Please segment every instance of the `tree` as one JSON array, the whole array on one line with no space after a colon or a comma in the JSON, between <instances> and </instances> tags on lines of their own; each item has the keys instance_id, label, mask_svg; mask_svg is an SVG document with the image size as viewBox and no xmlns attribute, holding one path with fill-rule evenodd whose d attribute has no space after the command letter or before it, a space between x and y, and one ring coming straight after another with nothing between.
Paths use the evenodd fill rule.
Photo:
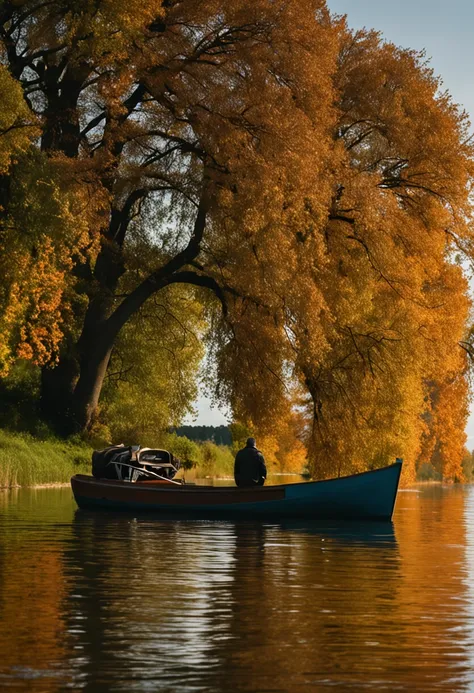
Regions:
<instances>
[{"instance_id":1,"label":"tree","mask_svg":"<svg viewBox=\"0 0 474 693\"><path fill-rule=\"evenodd\" d=\"M365 469L368 462L379 464L383 458L406 457L405 479L414 479L423 426L423 413L431 410L433 389L457 391L458 405L451 410L450 452L445 455L447 477L455 478L454 468L460 469L467 411L466 358L458 346L465 334L469 305L466 280L460 267L453 263L453 249L471 244L469 188L472 170L472 153L465 117L439 89L439 83L420 55L382 43L376 34L359 32L343 43L340 67L337 77L340 115L336 134L346 153L326 231L329 261L321 272L328 307L326 336L331 342L328 358L306 372L313 414L312 449L315 471L324 476L328 457L333 458L332 470Z\"/></svg>"},{"instance_id":2,"label":"tree","mask_svg":"<svg viewBox=\"0 0 474 693\"><path fill-rule=\"evenodd\" d=\"M224 425L215 426L183 425L176 428L174 432L180 437L182 436L194 441L211 441L220 446L226 446L230 447L232 443L232 438L229 427Z\"/></svg>"},{"instance_id":3,"label":"tree","mask_svg":"<svg viewBox=\"0 0 474 693\"><path fill-rule=\"evenodd\" d=\"M80 337L63 352L55 369L44 370L43 397L44 410L56 419L63 411L80 427L89 425L96 407L115 339L126 322L150 296L173 283L188 283L209 288L225 306L227 293L238 296L240 287L228 283L222 263L241 268L253 246L251 236L280 218L284 196L287 218L308 217L302 197L316 200L329 191L327 183L320 192L317 173L330 150L327 129L332 93L330 77L337 44L324 5L318 0L272 4L262 0L249 7L247 3L164 2L157 8L146 2L85 5L72 2L3 2L0 21L5 61L22 86L31 110L42 118L41 150L56 162L69 158L79 183L95 179L97 196L107 198L107 210L98 215L94 231L100 235L100 251L76 271L86 279L87 304L81 318ZM149 215L149 245L153 250L127 297L120 296L119 284L126 270L123 251L136 214ZM243 241L240 257L224 263L229 246L235 249ZM309 61L315 45L322 51L317 61ZM315 160L312 142L321 142ZM240 230L236 228L237 214L244 217ZM154 217L160 220L160 228L152 227Z\"/></svg>"},{"instance_id":4,"label":"tree","mask_svg":"<svg viewBox=\"0 0 474 693\"><path fill-rule=\"evenodd\" d=\"M17 358L30 359L40 366L58 363L60 352L67 345L62 341L66 332L72 341L75 336L75 313L82 311L85 300L71 270L96 254L95 244L89 233L87 207L92 207L84 195L85 190L75 191L72 184L65 191L64 182L67 172L39 152L31 149L18 157L5 183L8 193L8 203L0 220L0 268L2 279L0 286L0 304L2 311L0 317L0 374L7 375L11 365Z\"/></svg>"},{"instance_id":5,"label":"tree","mask_svg":"<svg viewBox=\"0 0 474 693\"><path fill-rule=\"evenodd\" d=\"M260 429L247 419L245 422L235 421L229 426L232 436L232 445L231 449L234 457L238 450L245 447L248 437L256 437L257 445L264 455L268 472L288 472L301 473L306 465L308 455L307 440L307 423L303 414L288 403L288 408L280 419L274 419L270 425L266 424Z\"/></svg>"},{"instance_id":6,"label":"tree","mask_svg":"<svg viewBox=\"0 0 474 693\"><path fill-rule=\"evenodd\" d=\"M39 134L36 120L32 115L23 97L23 92L19 83L12 76L4 65L0 65L0 98L2 105L0 116L0 175L4 176L8 171L13 158L28 149L31 143L31 139ZM4 195L6 191L2 190L3 194L1 199L2 203L5 202ZM2 180L3 185L7 181Z\"/></svg>"},{"instance_id":7,"label":"tree","mask_svg":"<svg viewBox=\"0 0 474 693\"><path fill-rule=\"evenodd\" d=\"M37 117L42 132L36 141L70 207L54 218L60 219L82 200L94 200L81 217L83 232L69 241L71 268L61 276L58 311L74 302L76 319L62 322L63 339L45 346L56 367L43 369L42 398L44 412L67 429L91 427L115 342L124 327L151 299L175 283L200 287L211 327L207 338L216 371L216 395L231 403L235 418L268 430L292 409L291 389L297 385L308 397L310 452L315 472L322 475L375 463L405 447L411 458L419 448L431 383L452 383L467 365L457 342L463 339L468 305L463 271L452 263L453 248L471 252L469 189L473 158L465 118L440 89L422 55L386 44L373 32L350 33L342 19L331 17L323 0L237 0L230 2L184 0L78 3L72 0L18 1L1 4L2 62L21 86L33 118ZM54 235L52 222L42 230L45 244ZM23 351L33 340L26 328Z\"/></svg>"},{"instance_id":8,"label":"tree","mask_svg":"<svg viewBox=\"0 0 474 693\"><path fill-rule=\"evenodd\" d=\"M406 457L405 479L414 479L425 425L423 415L433 407L429 397L433 387L457 389L459 404L452 413L446 474L453 479L460 468L466 413L466 356L458 346L465 336L468 311L467 284L461 268L452 262L455 248L471 253L472 236L469 192L472 170L472 151L465 117L439 89L439 84L419 54L382 43L376 33L343 33L335 82L338 99L337 119L333 128L332 197L318 231L295 232L303 249L297 259L281 243L277 251L294 274L278 287L266 256L263 271L281 298L280 321L265 320L263 308L241 302L238 328L252 335L252 325L258 325L259 345L239 334L240 339L218 339L220 388L224 397L233 397L239 419L249 412L256 425L265 413L277 420L285 404L284 387L293 376L308 393L309 447L313 473L321 477L366 469L398 456ZM287 336L288 352L278 348L283 330ZM315 236L324 248L318 252L312 243Z\"/></svg>"},{"instance_id":9,"label":"tree","mask_svg":"<svg viewBox=\"0 0 474 693\"><path fill-rule=\"evenodd\" d=\"M174 433L166 435L163 445L175 456L179 459L182 467L186 470L197 466L202 459L202 452L198 443L189 439L184 436L178 436Z\"/></svg>"}]
</instances>

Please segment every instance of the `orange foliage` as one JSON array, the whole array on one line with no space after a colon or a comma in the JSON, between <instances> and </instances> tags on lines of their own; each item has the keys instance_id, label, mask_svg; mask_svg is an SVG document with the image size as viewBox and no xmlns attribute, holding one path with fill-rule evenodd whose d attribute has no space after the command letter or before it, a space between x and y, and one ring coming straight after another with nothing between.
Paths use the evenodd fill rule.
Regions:
<instances>
[{"instance_id":1,"label":"orange foliage","mask_svg":"<svg viewBox=\"0 0 474 693\"><path fill-rule=\"evenodd\" d=\"M1 21L8 28L15 17L23 33L13 36L18 51L4 47L4 59L28 96L30 85L18 65L28 65L38 76L36 87L45 103L29 99L33 117L41 113L41 147L58 177L48 187L55 211L36 233L37 245L17 257L29 276L10 270L2 301L7 316L5 365L16 355L54 362L67 321L69 357L77 357L79 333L81 362L94 377L80 379L81 424L90 421L117 333L150 296L173 283L189 283L202 288L211 327L208 339L217 373L217 395L232 406L236 420L250 420L267 440L270 458L280 465L279 450L291 449L292 388L300 390L307 416L307 440L313 474L323 477L383 464L396 456L405 457L405 482L415 479L417 460L429 436L435 436L446 478L460 478L466 403L466 357L458 343L464 339L469 308L466 279L452 257L456 249L473 254L470 192L473 156L466 118L444 93L422 55L381 41L376 32L350 32L343 20L331 17L324 0L290 0L149 2L142 0L88 3L53 2L43 7L26 0L3 6ZM8 218L26 231L33 222L16 205ZM451 408L443 420L432 394ZM77 319L65 321L75 301ZM17 236L6 239L15 248Z\"/></svg>"},{"instance_id":2,"label":"orange foliage","mask_svg":"<svg viewBox=\"0 0 474 693\"><path fill-rule=\"evenodd\" d=\"M287 402L288 408L281 418L273 421L271 427L267 426L259 429L249 421L245 424L233 422L230 427L233 440L233 449L234 453L239 449L244 446L248 437L255 436L257 440L257 445L264 455L269 473L282 472L300 474L307 465L308 451L304 441L306 424L305 417L300 413L292 409Z\"/></svg>"},{"instance_id":3,"label":"orange foliage","mask_svg":"<svg viewBox=\"0 0 474 693\"><path fill-rule=\"evenodd\" d=\"M285 211L256 234L250 233L243 277L254 301L235 301L233 307L233 337L220 348L220 379L228 384L236 413L250 411L256 424L270 427L288 406L285 388L293 378L309 393L309 445L313 474L320 477L356 471L386 463L398 456L405 457L404 482L413 481L426 431L426 414L431 410L430 393L435 385L457 402L443 422L430 430L443 448L442 472L447 478L460 479L467 397L466 356L458 344L464 339L469 308L467 282L460 267L453 265L452 250L460 246L469 252L471 242L469 186L472 172L472 149L467 136L467 121L445 94L438 95L438 81L416 53L381 43L377 34L362 32L352 35L339 24L339 60L333 86L337 94L337 119L333 125L332 163L326 162L324 183L318 186L319 204L325 204L325 215L317 215L314 199L304 198L308 217L285 218ZM329 198L324 199L327 182L333 187Z\"/></svg>"},{"instance_id":4,"label":"orange foliage","mask_svg":"<svg viewBox=\"0 0 474 693\"><path fill-rule=\"evenodd\" d=\"M91 219L96 213L98 194L94 205L88 205L85 198L87 187L79 188L69 184L67 178L67 168L59 163L54 166L38 153L31 152L19 159L11 174L9 207L3 225L0 219L0 269L2 276L0 291L0 374L7 374L11 363L17 358L30 359L41 366L57 359L65 330L73 324L73 311L80 307L80 300L74 293L75 277L71 273L74 267L96 251L94 234L89 232Z\"/></svg>"}]
</instances>

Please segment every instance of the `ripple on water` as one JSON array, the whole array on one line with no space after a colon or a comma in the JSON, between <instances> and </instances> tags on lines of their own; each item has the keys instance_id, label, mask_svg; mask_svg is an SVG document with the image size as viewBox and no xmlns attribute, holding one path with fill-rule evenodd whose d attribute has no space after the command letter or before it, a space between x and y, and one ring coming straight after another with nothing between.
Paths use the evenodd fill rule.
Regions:
<instances>
[{"instance_id":1,"label":"ripple on water","mask_svg":"<svg viewBox=\"0 0 474 693\"><path fill-rule=\"evenodd\" d=\"M69 489L45 489L19 492L0 502L0 689L46 693L65 690L106 691L300 691L305 690L474 691L474 489L418 487L415 493L400 493L394 523L346 525L297 522L272 523L188 521L164 521L155 518L76 511Z\"/></svg>"}]
</instances>

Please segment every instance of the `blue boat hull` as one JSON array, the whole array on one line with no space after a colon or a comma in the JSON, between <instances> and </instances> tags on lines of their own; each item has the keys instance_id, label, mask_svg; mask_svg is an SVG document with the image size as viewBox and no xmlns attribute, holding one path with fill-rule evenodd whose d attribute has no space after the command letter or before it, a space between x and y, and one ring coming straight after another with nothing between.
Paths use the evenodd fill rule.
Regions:
<instances>
[{"instance_id":1,"label":"blue boat hull","mask_svg":"<svg viewBox=\"0 0 474 693\"><path fill-rule=\"evenodd\" d=\"M70 480L77 504L81 508L124 510L139 512L144 511L170 515L198 515L202 517L285 518L369 520L388 520L392 517L402 465L398 462L385 468L346 477L322 481L243 489L220 487L153 486L149 483L133 483L122 481L97 480L92 477L77 475Z\"/></svg>"}]
</instances>

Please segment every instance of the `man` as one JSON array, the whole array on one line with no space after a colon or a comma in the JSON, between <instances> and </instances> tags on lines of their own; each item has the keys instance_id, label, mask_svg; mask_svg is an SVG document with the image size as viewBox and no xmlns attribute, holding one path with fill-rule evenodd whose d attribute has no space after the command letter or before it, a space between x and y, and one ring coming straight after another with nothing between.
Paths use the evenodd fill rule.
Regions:
<instances>
[{"instance_id":1,"label":"man","mask_svg":"<svg viewBox=\"0 0 474 693\"><path fill-rule=\"evenodd\" d=\"M267 472L263 455L256 447L256 440L253 438L248 438L245 448L239 450L235 458L234 473L235 482L238 487L250 487L258 485L263 485L267 476Z\"/></svg>"}]
</instances>

